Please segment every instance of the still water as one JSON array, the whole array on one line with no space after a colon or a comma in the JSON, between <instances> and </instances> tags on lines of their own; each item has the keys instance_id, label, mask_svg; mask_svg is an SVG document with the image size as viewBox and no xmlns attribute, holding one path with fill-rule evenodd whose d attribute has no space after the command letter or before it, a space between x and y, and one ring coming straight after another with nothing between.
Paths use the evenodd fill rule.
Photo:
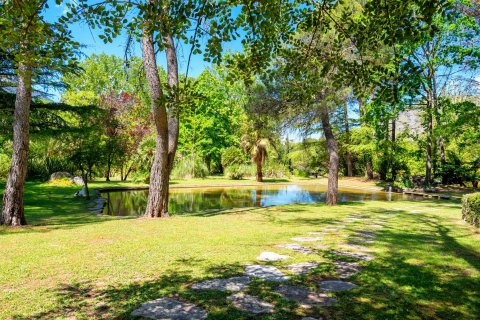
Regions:
<instances>
[{"instance_id":1,"label":"still water","mask_svg":"<svg viewBox=\"0 0 480 320\"><path fill-rule=\"evenodd\" d=\"M284 185L282 186L238 187L214 188L179 188L170 190L169 207L169 213L175 214L235 208L269 206L298 203L317 203L325 201L326 186L312 185ZM103 214L118 216L138 216L144 213L147 201L148 190L130 190L128 191L119 191L105 192L101 195L108 199ZM341 188L338 195L340 202L352 202L378 200L392 201L402 199L408 199L408 197L401 194L381 192L368 190Z\"/></svg>"}]
</instances>

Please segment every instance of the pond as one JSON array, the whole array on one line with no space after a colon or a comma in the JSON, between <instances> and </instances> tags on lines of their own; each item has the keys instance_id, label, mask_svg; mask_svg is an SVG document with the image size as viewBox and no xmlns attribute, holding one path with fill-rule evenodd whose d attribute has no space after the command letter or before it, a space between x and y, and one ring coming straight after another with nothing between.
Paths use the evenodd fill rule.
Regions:
<instances>
[{"instance_id":1,"label":"pond","mask_svg":"<svg viewBox=\"0 0 480 320\"><path fill-rule=\"evenodd\" d=\"M326 193L326 186L318 185L279 185L273 186L206 188L170 188L169 213L178 214L236 208L273 206L278 205L300 203L319 203L325 201ZM108 199L102 214L117 216L138 216L144 213L147 201L148 190L129 190L127 191L116 191L102 192L102 196ZM378 200L389 201L412 198L402 194L350 188L339 188L339 202L352 202Z\"/></svg>"}]
</instances>

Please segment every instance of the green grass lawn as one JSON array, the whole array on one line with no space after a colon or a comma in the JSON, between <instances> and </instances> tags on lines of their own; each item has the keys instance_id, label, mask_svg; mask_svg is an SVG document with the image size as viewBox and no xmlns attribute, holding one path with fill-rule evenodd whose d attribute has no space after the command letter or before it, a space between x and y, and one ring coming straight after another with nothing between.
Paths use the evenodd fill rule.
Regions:
<instances>
[{"instance_id":1,"label":"green grass lawn","mask_svg":"<svg viewBox=\"0 0 480 320\"><path fill-rule=\"evenodd\" d=\"M348 292L334 294L340 302L334 306L303 309L283 299L273 291L274 283L255 281L248 291L276 304L275 313L255 319L297 319L309 315L328 319L480 319L480 232L461 221L460 204L452 201L384 202L350 203L332 207L321 205L293 205L265 208L233 210L215 214L196 214L172 217L168 219L120 219L95 216L87 212L88 203L71 197L77 187L56 187L28 182L25 202L27 219L31 226L13 229L0 228L0 318L31 319L128 319L131 312L144 302L164 296L172 296L199 304L209 312L209 319L253 319L246 314L236 310L226 300L227 293L193 291L188 285L203 279L242 274L244 264L254 263L257 255L266 250L291 256L288 260L273 264L280 268L292 263L304 261L320 261L320 267L306 277L293 277L292 282L315 288L319 280L334 278L332 249L345 250L339 246L348 242L345 236L361 229L374 229L366 223L382 223L385 227L377 230L376 240L370 247L376 259L363 263L364 269L349 280L360 287ZM278 244L292 243L291 237L308 235L309 231L317 231L341 221L346 227L325 235L320 243L327 246L315 255L304 255L274 246ZM349 214L361 214L372 219L367 222L362 220L348 221ZM108 186L97 182L93 187Z\"/></svg>"}]
</instances>

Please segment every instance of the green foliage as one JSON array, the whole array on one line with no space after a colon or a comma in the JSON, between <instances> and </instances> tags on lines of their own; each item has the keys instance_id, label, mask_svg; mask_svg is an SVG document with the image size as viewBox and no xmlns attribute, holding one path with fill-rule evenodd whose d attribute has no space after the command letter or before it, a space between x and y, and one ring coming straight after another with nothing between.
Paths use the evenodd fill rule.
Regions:
<instances>
[{"instance_id":1,"label":"green foliage","mask_svg":"<svg viewBox=\"0 0 480 320\"><path fill-rule=\"evenodd\" d=\"M289 178L291 177L291 173L289 171L288 167L283 164L279 163L275 161L268 161L263 170L263 176L267 178Z\"/></svg>"},{"instance_id":2,"label":"green foliage","mask_svg":"<svg viewBox=\"0 0 480 320\"><path fill-rule=\"evenodd\" d=\"M10 157L5 154L1 153L0 154L0 180L2 180L6 179L7 176L10 168L10 161L11 163Z\"/></svg>"},{"instance_id":3,"label":"green foliage","mask_svg":"<svg viewBox=\"0 0 480 320\"><path fill-rule=\"evenodd\" d=\"M241 126L245 121L245 114L243 107L246 94L244 88L240 83L232 84L226 81L223 68L219 67L213 70L204 71L192 84L190 98L183 102L180 127L178 152L186 156L192 154L203 159L211 172L222 172L221 155L224 150L232 146L238 146L240 142Z\"/></svg>"},{"instance_id":4,"label":"green foliage","mask_svg":"<svg viewBox=\"0 0 480 320\"><path fill-rule=\"evenodd\" d=\"M248 165L242 164L234 164L232 165L231 165L225 169L225 173L229 179L234 180L240 180L251 173L251 169Z\"/></svg>"},{"instance_id":5,"label":"green foliage","mask_svg":"<svg viewBox=\"0 0 480 320\"><path fill-rule=\"evenodd\" d=\"M194 159L190 158L178 157L173 168L171 175L172 179L183 179L202 178L206 178L209 173L208 169L205 163L203 163L201 159L197 158Z\"/></svg>"},{"instance_id":6,"label":"green foliage","mask_svg":"<svg viewBox=\"0 0 480 320\"><path fill-rule=\"evenodd\" d=\"M245 160L245 155L240 148L233 146L232 146L223 150L221 157L221 162L223 167L226 168L232 165L237 164L241 164L245 163L246 159Z\"/></svg>"},{"instance_id":7,"label":"green foliage","mask_svg":"<svg viewBox=\"0 0 480 320\"><path fill-rule=\"evenodd\" d=\"M480 227L480 193L474 193L472 194L464 195L462 199L462 216L463 220L477 227Z\"/></svg>"},{"instance_id":8,"label":"green foliage","mask_svg":"<svg viewBox=\"0 0 480 320\"><path fill-rule=\"evenodd\" d=\"M79 63L81 71L74 74L63 75L62 80L65 84L67 88L62 94L61 100L68 104L77 106L94 105L101 105L103 97L113 93L119 94L125 92L134 95L144 104L148 106L149 97L141 59L137 56L130 59L128 68L126 68L124 59L113 55L103 54L94 54ZM162 69L161 73L164 79L166 74Z\"/></svg>"}]
</instances>

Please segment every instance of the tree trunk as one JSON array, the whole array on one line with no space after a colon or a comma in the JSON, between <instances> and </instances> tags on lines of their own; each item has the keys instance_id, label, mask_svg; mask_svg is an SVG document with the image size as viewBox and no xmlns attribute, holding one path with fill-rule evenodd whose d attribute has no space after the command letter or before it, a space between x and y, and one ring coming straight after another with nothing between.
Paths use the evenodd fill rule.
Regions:
<instances>
[{"instance_id":1,"label":"tree trunk","mask_svg":"<svg viewBox=\"0 0 480 320\"><path fill-rule=\"evenodd\" d=\"M179 120L178 116L179 112L178 107L178 103L177 90L179 86L178 65L177 55L173 37L169 35L165 37L165 42L167 43L166 52L167 63L168 83L174 97L173 101L171 101L168 112L168 171L170 175L173 168L174 161L178 143L179 129Z\"/></svg>"},{"instance_id":2,"label":"tree trunk","mask_svg":"<svg viewBox=\"0 0 480 320\"><path fill-rule=\"evenodd\" d=\"M338 179L339 159L337 143L333 134L331 126L327 107L322 107L320 113L323 130L327 143L329 155L329 166L328 185L327 196L326 201L327 205L337 205Z\"/></svg>"},{"instance_id":3,"label":"tree trunk","mask_svg":"<svg viewBox=\"0 0 480 320\"><path fill-rule=\"evenodd\" d=\"M442 168L445 165L446 161L445 149L445 145L444 138L441 136L440 135L439 142L440 157L440 161Z\"/></svg>"},{"instance_id":4,"label":"tree trunk","mask_svg":"<svg viewBox=\"0 0 480 320\"><path fill-rule=\"evenodd\" d=\"M168 128L167 113L163 97L159 75L155 57L155 51L152 32L144 26L142 38L142 50L143 62L149 89L156 134L156 148L153 162L150 173L150 179L149 192L145 214L146 217L168 217Z\"/></svg>"},{"instance_id":5,"label":"tree trunk","mask_svg":"<svg viewBox=\"0 0 480 320\"><path fill-rule=\"evenodd\" d=\"M111 167L111 157L109 153L107 160L107 166L106 177L106 181L108 182L110 181Z\"/></svg>"},{"instance_id":6,"label":"tree trunk","mask_svg":"<svg viewBox=\"0 0 480 320\"><path fill-rule=\"evenodd\" d=\"M367 179L372 180L373 180L374 176L373 175L373 166L371 156L367 156L366 163L366 170L365 175Z\"/></svg>"},{"instance_id":7,"label":"tree trunk","mask_svg":"<svg viewBox=\"0 0 480 320\"><path fill-rule=\"evenodd\" d=\"M130 166L129 167L122 179L122 181L127 181L127 179L129 175L133 169L133 166L132 165Z\"/></svg>"},{"instance_id":8,"label":"tree trunk","mask_svg":"<svg viewBox=\"0 0 480 320\"><path fill-rule=\"evenodd\" d=\"M31 90L31 83L32 71L30 66L20 63L18 67L18 81L15 104L13 130L13 150L11 164L3 198L3 203L2 214L0 218L0 224L11 226L27 225L24 213L24 207L23 203L24 193L24 188L27 171L27 165L29 149L29 114L32 97Z\"/></svg>"},{"instance_id":9,"label":"tree trunk","mask_svg":"<svg viewBox=\"0 0 480 320\"><path fill-rule=\"evenodd\" d=\"M84 183L85 199L89 200L90 198L90 194L88 184L88 178L86 173L82 169L82 178Z\"/></svg>"},{"instance_id":10,"label":"tree trunk","mask_svg":"<svg viewBox=\"0 0 480 320\"><path fill-rule=\"evenodd\" d=\"M259 182L263 182L262 164L263 161L260 159L258 160L256 160L256 181Z\"/></svg>"}]
</instances>

